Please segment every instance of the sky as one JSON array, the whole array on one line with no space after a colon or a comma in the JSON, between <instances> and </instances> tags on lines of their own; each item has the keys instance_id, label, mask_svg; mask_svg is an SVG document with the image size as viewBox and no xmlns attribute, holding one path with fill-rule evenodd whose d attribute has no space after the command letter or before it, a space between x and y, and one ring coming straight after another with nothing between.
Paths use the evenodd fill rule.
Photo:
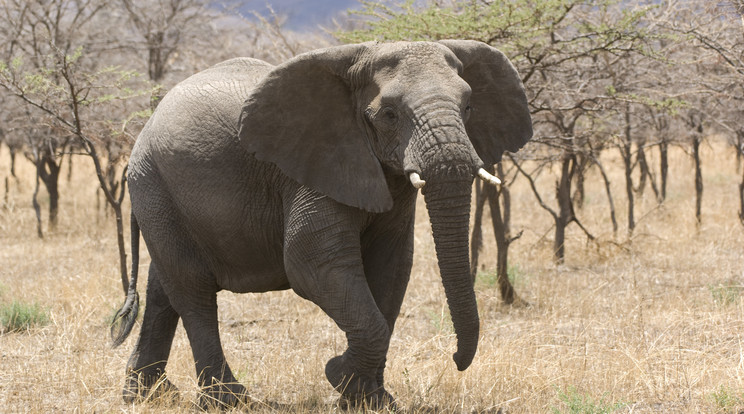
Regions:
<instances>
[{"instance_id":1,"label":"sky","mask_svg":"<svg viewBox=\"0 0 744 414\"><path fill-rule=\"evenodd\" d=\"M278 15L288 17L284 27L291 30L298 31L311 30L321 24L329 24L333 18L351 8L357 8L361 6L358 0L242 0L240 10L243 15L247 17L251 15L251 11L256 11L264 15L268 15L268 11L267 4L270 4L273 9Z\"/></svg>"}]
</instances>

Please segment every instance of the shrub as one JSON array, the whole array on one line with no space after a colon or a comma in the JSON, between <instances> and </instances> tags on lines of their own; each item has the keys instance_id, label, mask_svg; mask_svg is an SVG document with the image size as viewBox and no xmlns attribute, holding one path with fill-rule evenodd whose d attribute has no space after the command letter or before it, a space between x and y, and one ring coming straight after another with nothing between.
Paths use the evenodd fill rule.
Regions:
<instances>
[{"instance_id":1,"label":"shrub","mask_svg":"<svg viewBox=\"0 0 744 414\"><path fill-rule=\"evenodd\" d=\"M552 411L555 414L565 413L578 414L607 414L612 413L626 406L624 403L615 403L607 401L605 393L597 402L591 395L579 393L575 387L569 387L566 390L558 389L558 397L561 401L562 408L553 407Z\"/></svg>"},{"instance_id":2,"label":"shrub","mask_svg":"<svg viewBox=\"0 0 744 414\"><path fill-rule=\"evenodd\" d=\"M49 321L47 311L39 305L35 303L30 304L15 300L13 302L0 306L0 324L4 332L20 332L29 330L33 327L46 325Z\"/></svg>"}]
</instances>

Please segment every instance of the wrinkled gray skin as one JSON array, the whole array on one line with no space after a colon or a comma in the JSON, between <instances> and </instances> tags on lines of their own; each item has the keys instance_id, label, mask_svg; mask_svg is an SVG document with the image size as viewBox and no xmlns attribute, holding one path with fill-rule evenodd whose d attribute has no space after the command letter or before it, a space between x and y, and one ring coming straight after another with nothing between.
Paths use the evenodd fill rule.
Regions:
<instances>
[{"instance_id":1,"label":"wrinkled gray skin","mask_svg":"<svg viewBox=\"0 0 744 414\"><path fill-rule=\"evenodd\" d=\"M454 359L459 370L468 368L478 347L479 319L469 270L468 229L472 182L478 167L491 168L505 150L517 151L533 134L524 90L517 73L502 53L480 42L446 41L437 43L369 43L328 48L301 55L279 66L245 58L229 60L186 79L167 94L140 135L131 156L129 178L133 214L151 255L145 313L138 342L128 363L128 379L123 392L127 401L143 398L159 380L161 391L175 388L163 376L178 318L182 318L191 346L205 406L211 401L230 406L248 398L245 388L236 381L224 357L218 330L216 294L221 288L240 293L290 289L321 307L346 334L349 348L326 365L327 380L352 402L383 406L395 403L384 387L383 373L391 334L408 284L412 263L414 208L417 192L406 176L415 171L427 182L422 190L431 221L440 271L458 342Z\"/></svg>"}]
</instances>

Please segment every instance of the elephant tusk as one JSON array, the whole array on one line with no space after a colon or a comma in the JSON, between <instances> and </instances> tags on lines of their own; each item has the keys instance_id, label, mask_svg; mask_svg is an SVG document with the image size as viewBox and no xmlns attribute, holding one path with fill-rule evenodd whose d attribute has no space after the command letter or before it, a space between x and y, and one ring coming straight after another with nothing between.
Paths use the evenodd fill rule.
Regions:
<instances>
[{"instance_id":1,"label":"elephant tusk","mask_svg":"<svg viewBox=\"0 0 744 414\"><path fill-rule=\"evenodd\" d=\"M426 183L426 181L422 180L419 175L419 174L415 172L410 172L409 177L411 183L416 189L420 189L424 187Z\"/></svg>"},{"instance_id":2,"label":"elephant tusk","mask_svg":"<svg viewBox=\"0 0 744 414\"><path fill-rule=\"evenodd\" d=\"M501 184L501 180L498 178L492 175L483 168L478 169L478 175L481 179L490 184L495 186Z\"/></svg>"}]
</instances>

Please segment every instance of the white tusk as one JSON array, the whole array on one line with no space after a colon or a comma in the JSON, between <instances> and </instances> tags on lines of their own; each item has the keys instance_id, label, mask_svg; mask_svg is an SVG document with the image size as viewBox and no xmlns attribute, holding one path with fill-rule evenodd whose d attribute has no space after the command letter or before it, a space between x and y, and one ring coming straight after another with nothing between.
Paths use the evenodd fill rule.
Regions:
<instances>
[{"instance_id":1,"label":"white tusk","mask_svg":"<svg viewBox=\"0 0 744 414\"><path fill-rule=\"evenodd\" d=\"M501 184L501 180L498 178L492 175L483 168L478 169L478 176L485 181L490 184L495 186Z\"/></svg>"},{"instance_id":2,"label":"white tusk","mask_svg":"<svg viewBox=\"0 0 744 414\"><path fill-rule=\"evenodd\" d=\"M426 183L426 181L422 180L419 175L419 174L415 172L410 172L409 177L411 183L416 189L420 189L424 187Z\"/></svg>"}]
</instances>

